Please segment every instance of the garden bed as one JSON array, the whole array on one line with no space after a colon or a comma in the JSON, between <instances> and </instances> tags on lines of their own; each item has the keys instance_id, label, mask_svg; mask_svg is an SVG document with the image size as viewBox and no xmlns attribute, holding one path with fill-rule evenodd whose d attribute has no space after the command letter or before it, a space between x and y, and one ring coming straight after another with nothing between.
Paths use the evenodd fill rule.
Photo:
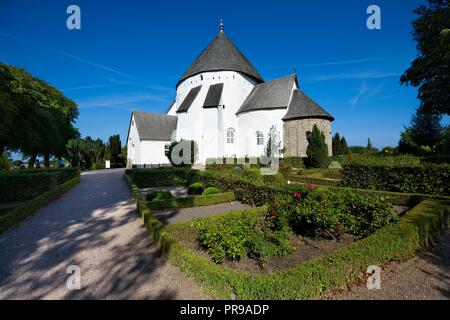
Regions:
<instances>
[{"instance_id":1,"label":"garden bed","mask_svg":"<svg viewBox=\"0 0 450 320\"><path fill-rule=\"evenodd\" d=\"M435 198L424 195L406 195L363 191L342 188L344 192L330 193L322 198L319 192L315 195L320 201L307 202L298 213L305 219L305 210L317 213L317 209L324 208L313 226L323 228L334 234L345 238L345 233L340 233L335 227L335 222L325 209L333 207L332 212L339 212L342 204L357 202L360 207L351 214L355 217L371 208L377 212L386 208L385 199L395 199L402 204L415 206L402 217L389 224L380 223L376 215L368 216L369 220L355 221L344 215L344 227L350 230L368 231L361 240L341 244L339 248L325 245L329 240L325 240L322 254L311 250L309 259L305 250L303 257L297 257L298 261L290 265L282 265L281 260L296 256L295 252L283 255L272 255L275 262L269 262L270 270L256 272L253 266L245 265L248 249L246 245L247 239L239 239L249 233L248 225L255 225L257 218L270 215L270 210L267 206L239 212L199 219L207 223L199 225L195 222L191 222L164 226L154 215L140 195L139 190L130 177L126 176L141 215L148 230L170 260L200 283L204 289L214 297L225 299L233 298L242 299L303 299L312 297L355 280L360 273L364 273L369 265L378 265L393 261L401 261L410 257L418 251L431 245L443 229L447 227L450 215L450 200L445 198ZM211 173L201 174L202 182L218 186L221 190L234 192L239 200L252 205L273 204L277 196L290 196L299 186L292 185L265 185L240 178L234 175L227 178ZM208 243L207 251L194 246L199 243L199 237L192 238L192 228L202 233L203 247ZM220 242L222 247L217 250L214 244L217 236L221 237ZM339 198L342 193L346 198L343 203ZM223 218L230 219L228 224L223 224ZM243 265L233 268L235 261ZM308 193L305 185L301 193ZM269 246L264 249L279 249ZM341 188L326 187L331 190ZM207 221L214 222L210 227ZM276 217L284 215L276 213ZM374 204L371 199L377 199Z\"/></svg>"},{"instance_id":2,"label":"garden bed","mask_svg":"<svg viewBox=\"0 0 450 320\"><path fill-rule=\"evenodd\" d=\"M289 237L289 241L293 247L293 251L287 256L274 256L266 258L263 262L247 256L243 256L240 260L224 260L221 264L221 266L249 274L265 274L278 271L292 267L302 262L314 259L330 253L350 244L358 238L351 235L342 235L339 240L330 239L312 238L293 234ZM199 256L204 258L213 263L211 258L207 251L199 248L195 232L187 226L183 233L182 231L182 237L179 232L177 238L179 243Z\"/></svg>"}]
</instances>

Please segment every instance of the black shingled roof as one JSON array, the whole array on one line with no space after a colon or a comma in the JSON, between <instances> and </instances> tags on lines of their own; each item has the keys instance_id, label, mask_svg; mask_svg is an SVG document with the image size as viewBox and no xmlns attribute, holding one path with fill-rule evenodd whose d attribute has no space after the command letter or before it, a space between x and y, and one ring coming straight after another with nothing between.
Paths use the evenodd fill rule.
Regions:
<instances>
[{"instance_id":1,"label":"black shingled roof","mask_svg":"<svg viewBox=\"0 0 450 320\"><path fill-rule=\"evenodd\" d=\"M288 106L294 84L296 81L296 75L292 73L292 75L260 84L254 87L252 91L248 96L236 114L240 114L240 113L258 110L271 109L287 108Z\"/></svg>"},{"instance_id":2,"label":"black shingled roof","mask_svg":"<svg viewBox=\"0 0 450 320\"><path fill-rule=\"evenodd\" d=\"M223 83L219 83L210 86L207 93L203 106L203 108L214 108L219 106L220 101L222 94L224 84Z\"/></svg>"},{"instance_id":3,"label":"black shingled roof","mask_svg":"<svg viewBox=\"0 0 450 320\"><path fill-rule=\"evenodd\" d=\"M177 113L186 112L188 112L187 111L199 93L202 86L201 85L191 89L181 104L177 111Z\"/></svg>"},{"instance_id":4,"label":"black shingled roof","mask_svg":"<svg viewBox=\"0 0 450 320\"><path fill-rule=\"evenodd\" d=\"M134 111L133 113L136 126L141 140L148 140L171 141L172 132L176 130L177 120L177 116L163 115L153 113Z\"/></svg>"},{"instance_id":5,"label":"black shingled roof","mask_svg":"<svg viewBox=\"0 0 450 320\"><path fill-rule=\"evenodd\" d=\"M291 102L290 102L287 114L282 118L283 121L295 119L316 118L321 118L328 119L333 122L334 117L326 111L319 105L301 91L302 90L295 89L292 96Z\"/></svg>"},{"instance_id":6,"label":"black shingled roof","mask_svg":"<svg viewBox=\"0 0 450 320\"><path fill-rule=\"evenodd\" d=\"M220 32L207 48L197 57L178 82L177 86L184 80L201 72L226 70L233 71L237 71L246 74L250 76L259 82L263 82L264 81L262 77L256 70L249 61L224 33Z\"/></svg>"}]
</instances>

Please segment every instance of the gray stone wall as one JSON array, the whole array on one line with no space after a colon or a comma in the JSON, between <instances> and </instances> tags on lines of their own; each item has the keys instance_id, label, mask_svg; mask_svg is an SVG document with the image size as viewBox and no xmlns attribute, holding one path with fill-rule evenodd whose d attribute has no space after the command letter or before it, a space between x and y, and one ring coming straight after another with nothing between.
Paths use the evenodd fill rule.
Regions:
<instances>
[{"instance_id":1,"label":"gray stone wall","mask_svg":"<svg viewBox=\"0 0 450 320\"><path fill-rule=\"evenodd\" d=\"M328 147L329 156L332 155L331 121L324 119L299 119L297 120L288 120L283 123L283 138L285 151L284 154L285 157L306 157L306 151L308 143L307 140L307 131L311 132L315 123L325 136L325 141Z\"/></svg>"}]
</instances>

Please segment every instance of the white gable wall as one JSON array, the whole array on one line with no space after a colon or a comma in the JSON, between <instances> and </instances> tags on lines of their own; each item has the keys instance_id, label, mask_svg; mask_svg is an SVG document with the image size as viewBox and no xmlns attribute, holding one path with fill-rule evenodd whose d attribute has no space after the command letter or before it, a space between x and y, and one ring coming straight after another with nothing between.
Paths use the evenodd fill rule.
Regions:
<instances>
[{"instance_id":1,"label":"white gable wall","mask_svg":"<svg viewBox=\"0 0 450 320\"><path fill-rule=\"evenodd\" d=\"M129 128L127 146L127 162L129 167L133 164L140 163L141 142L139 136L136 125L135 124L134 115L133 113L131 120Z\"/></svg>"}]
</instances>

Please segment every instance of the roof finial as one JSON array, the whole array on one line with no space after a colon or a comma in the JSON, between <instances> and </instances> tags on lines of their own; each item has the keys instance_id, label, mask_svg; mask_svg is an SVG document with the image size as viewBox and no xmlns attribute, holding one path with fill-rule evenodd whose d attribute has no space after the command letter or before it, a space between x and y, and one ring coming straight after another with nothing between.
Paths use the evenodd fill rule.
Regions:
<instances>
[{"instance_id":1,"label":"roof finial","mask_svg":"<svg viewBox=\"0 0 450 320\"><path fill-rule=\"evenodd\" d=\"M223 32L224 27L223 20L221 17L220 22L220 26L219 24L220 32Z\"/></svg>"}]
</instances>

